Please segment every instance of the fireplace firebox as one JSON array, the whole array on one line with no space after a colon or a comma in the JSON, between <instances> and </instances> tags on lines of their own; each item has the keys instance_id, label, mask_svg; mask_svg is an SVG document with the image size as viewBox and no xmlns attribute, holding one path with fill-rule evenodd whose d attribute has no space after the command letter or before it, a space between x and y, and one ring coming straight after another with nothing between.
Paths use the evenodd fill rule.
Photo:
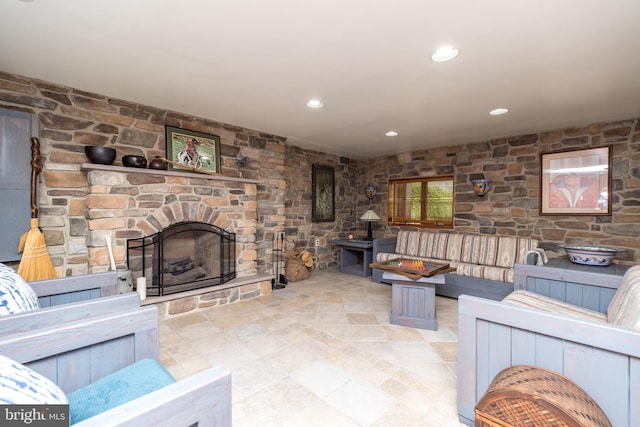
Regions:
<instances>
[{"instance_id":1,"label":"fireplace firebox","mask_svg":"<svg viewBox=\"0 0 640 427\"><path fill-rule=\"evenodd\" d=\"M170 226L150 236L127 240L127 261L129 270L131 270L134 284L139 276L146 278L148 296L161 296L224 284L236 277L236 242L235 233L228 232L214 225L200 222L182 222Z\"/></svg>"}]
</instances>

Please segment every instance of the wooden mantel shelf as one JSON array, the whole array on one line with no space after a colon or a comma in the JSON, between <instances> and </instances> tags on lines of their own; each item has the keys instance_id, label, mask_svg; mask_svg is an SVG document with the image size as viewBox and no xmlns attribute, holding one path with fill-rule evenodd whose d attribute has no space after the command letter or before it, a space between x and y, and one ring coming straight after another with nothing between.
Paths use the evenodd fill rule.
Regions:
<instances>
[{"instance_id":1,"label":"wooden mantel shelf","mask_svg":"<svg viewBox=\"0 0 640 427\"><path fill-rule=\"evenodd\" d=\"M82 170L95 170L111 172L148 174L166 176L173 176L189 178L237 182L255 184L260 184L258 180L207 174L194 172L180 172L142 168L107 165L88 163L83 163L81 167Z\"/></svg>"}]
</instances>

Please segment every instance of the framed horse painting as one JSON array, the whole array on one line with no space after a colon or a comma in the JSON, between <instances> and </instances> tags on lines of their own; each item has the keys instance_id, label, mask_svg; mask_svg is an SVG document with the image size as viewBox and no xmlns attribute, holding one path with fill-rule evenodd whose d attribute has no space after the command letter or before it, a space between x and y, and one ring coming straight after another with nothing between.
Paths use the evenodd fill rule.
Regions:
<instances>
[{"instance_id":1,"label":"framed horse painting","mask_svg":"<svg viewBox=\"0 0 640 427\"><path fill-rule=\"evenodd\" d=\"M199 132L167 126L166 127L166 145L168 165L168 170L179 171L193 171L207 173L220 173L220 137L216 135L211 135Z\"/></svg>"}]
</instances>

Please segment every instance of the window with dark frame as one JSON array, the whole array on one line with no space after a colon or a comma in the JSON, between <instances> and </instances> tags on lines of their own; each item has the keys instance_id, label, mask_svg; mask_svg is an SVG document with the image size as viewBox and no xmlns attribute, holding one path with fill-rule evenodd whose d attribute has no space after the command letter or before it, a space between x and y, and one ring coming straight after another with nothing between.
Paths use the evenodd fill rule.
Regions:
<instances>
[{"instance_id":1,"label":"window with dark frame","mask_svg":"<svg viewBox=\"0 0 640 427\"><path fill-rule=\"evenodd\" d=\"M437 177L427 177L389 180L389 204L388 221L389 225L403 225L427 228L434 228L453 229L454 176L439 176Z\"/></svg>"}]
</instances>

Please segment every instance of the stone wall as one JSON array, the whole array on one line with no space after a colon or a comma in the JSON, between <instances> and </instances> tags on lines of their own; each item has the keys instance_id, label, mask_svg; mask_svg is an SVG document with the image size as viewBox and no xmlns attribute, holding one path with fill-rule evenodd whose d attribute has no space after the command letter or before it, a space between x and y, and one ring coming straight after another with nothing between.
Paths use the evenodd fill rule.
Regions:
<instances>
[{"instance_id":1,"label":"stone wall","mask_svg":"<svg viewBox=\"0 0 640 427\"><path fill-rule=\"evenodd\" d=\"M39 118L41 147L44 167L40 182L39 217L53 263L61 276L77 275L89 272L89 263L87 215L87 200L88 192L86 171L81 170L81 164L87 161L83 150L85 145L104 145L117 149L116 165L121 165L122 155L135 154L151 158L158 155L165 156L165 125L221 136L221 171L223 176L238 177L240 173L235 160L246 155L250 159L242 171L242 177L259 181L256 197L258 202L257 213L258 226L255 245L257 269L268 271L272 231L284 231L284 207L285 179L284 162L286 146L284 138L181 113L156 108L24 77L0 72L0 107L13 108L37 114Z\"/></svg>"},{"instance_id":2,"label":"stone wall","mask_svg":"<svg viewBox=\"0 0 640 427\"><path fill-rule=\"evenodd\" d=\"M386 225L388 178L453 174L455 178L455 228L465 232L530 236L540 239L545 247L560 254L559 244L598 244L625 248L624 259L637 261L640 244L640 126L637 119L591 125L418 151L366 160L355 160L286 145L285 138L189 115L160 109L23 77L0 72L0 107L16 108L36 113L40 121L40 136L45 160L40 193L40 222L55 265L61 275L76 275L88 272L87 225L87 177L80 164L87 161L83 151L84 145L107 145L117 149L116 165L125 154L142 154L148 158L165 153L164 126L169 125L217 135L221 138L222 176L240 176L234 159L246 156L250 159L243 171L244 178L257 180L256 266L259 273L271 273L271 250L274 232L286 231L287 239L314 254L318 269L336 266L339 261L338 251L328 242L351 231L364 237L367 225L357 219L370 205L363 191L366 185L376 185L379 192L370 203L382 220L373 224L375 237L394 235L398 229ZM609 143L613 148L613 216L540 216L538 212L540 153L576 148L597 147ZM311 165L315 163L334 167L336 182L336 221L332 223L312 223L311 218ZM472 192L470 179L491 178L495 187L481 199ZM320 239L320 247L315 247L315 239Z\"/></svg>"},{"instance_id":3,"label":"stone wall","mask_svg":"<svg viewBox=\"0 0 640 427\"><path fill-rule=\"evenodd\" d=\"M618 254L619 259L637 262L640 250L640 141L640 118L607 123L602 123L475 143L412 152L370 160L359 164L359 187L368 183L378 186L378 193L373 201L383 220L374 224L374 237L393 236L399 228L386 226L388 179L424 176L455 175L455 201L454 226L457 231L474 233L536 237L552 256L564 255L561 244L602 245L625 249L624 253ZM540 155L544 153L603 146L612 146L612 216L552 216L539 214L540 169ZM471 179L493 179L493 189L483 197L478 197L472 190Z\"/></svg>"},{"instance_id":4,"label":"stone wall","mask_svg":"<svg viewBox=\"0 0 640 427\"><path fill-rule=\"evenodd\" d=\"M359 225L357 219L365 210L359 211L357 205L358 193L364 194L364 189L359 190L357 184L357 174L358 170L353 161L347 158L295 147L288 147L285 165L286 169L286 236L291 246L295 245L305 249L314 254L316 270L339 266L339 255L337 249L329 242L335 239L344 238L347 232L355 232ZM312 164L334 167L335 189L335 222L312 222ZM315 246L315 240L319 240L319 246ZM363 238L366 231L359 233Z\"/></svg>"}]
</instances>

